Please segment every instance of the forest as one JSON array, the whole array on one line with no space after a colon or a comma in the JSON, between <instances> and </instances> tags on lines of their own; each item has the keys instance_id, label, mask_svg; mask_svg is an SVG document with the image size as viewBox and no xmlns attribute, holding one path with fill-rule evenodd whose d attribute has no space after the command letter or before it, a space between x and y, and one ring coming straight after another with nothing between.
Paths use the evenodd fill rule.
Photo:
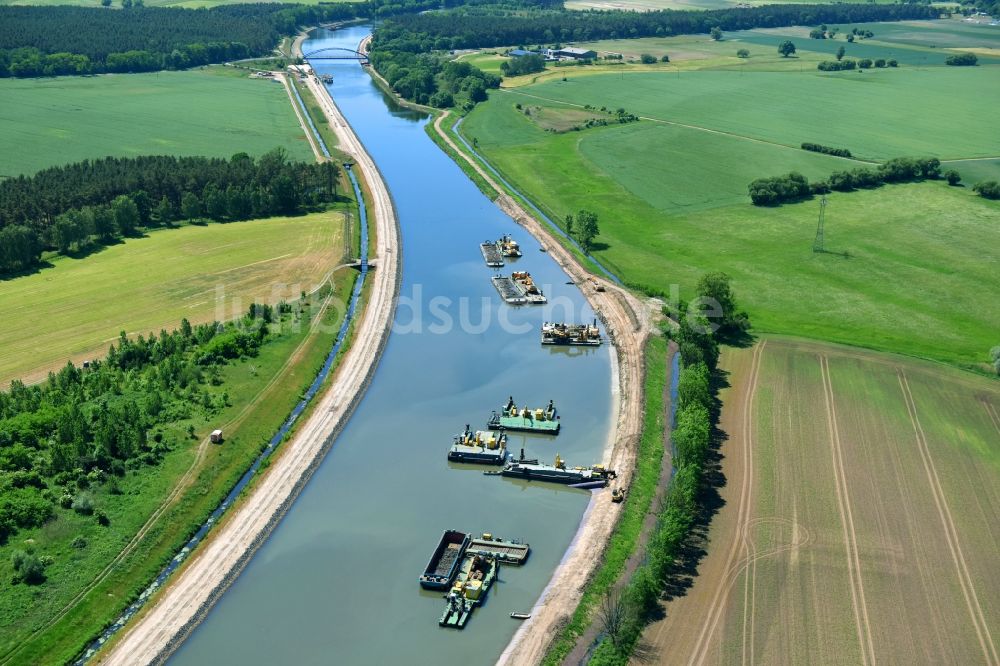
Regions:
<instances>
[{"instance_id":1,"label":"forest","mask_svg":"<svg viewBox=\"0 0 1000 666\"><path fill-rule=\"evenodd\" d=\"M63 75L83 75L107 72L140 72L180 69L270 54L281 35L294 35L300 26L357 18L373 18L457 6L462 0L370 0L366 2L331 3L310 6L273 3L222 5L208 9L159 8L134 5L120 10L67 6L0 6L0 76L33 77Z\"/></svg>"},{"instance_id":2,"label":"forest","mask_svg":"<svg viewBox=\"0 0 1000 666\"><path fill-rule=\"evenodd\" d=\"M204 413L212 414L228 404L219 369L231 360L255 356L268 338L268 324L281 315L271 307L254 304L243 318L227 324L214 323L193 326L185 319L178 330L129 339L123 331L104 359L83 368L68 364L41 384L29 386L15 380L6 392L0 392L0 544L20 529L40 526L62 509L92 516L103 525L108 520L92 497L96 488L115 493L116 479L130 470L158 464L164 454L179 443L164 425ZM24 567L29 577L33 568ZM278 311L291 308L281 304Z\"/></svg>"},{"instance_id":3,"label":"forest","mask_svg":"<svg viewBox=\"0 0 1000 666\"><path fill-rule=\"evenodd\" d=\"M0 274L23 271L38 263L42 250L51 249L64 253L84 250L93 243L108 243L151 227L171 225L174 221L232 221L291 214L337 199L338 166L331 161L320 164L289 161L284 151L279 148L256 159L242 152L229 159L198 157L150 156L131 158L110 157L49 168L30 176L21 176L0 181Z\"/></svg>"},{"instance_id":4,"label":"forest","mask_svg":"<svg viewBox=\"0 0 1000 666\"><path fill-rule=\"evenodd\" d=\"M905 4L852 4L819 5L766 5L758 7L711 10L672 10L641 12L619 11L588 11L514 10L501 7L471 5L451 11L401 15L386 21L376 30L372 48L421 53L432 51L609 39L665 36L685 34L707 34L716 27L729 31L798 25L872 22L938 18L940 11L927 5Z\"/></svg>"}]
</instances>

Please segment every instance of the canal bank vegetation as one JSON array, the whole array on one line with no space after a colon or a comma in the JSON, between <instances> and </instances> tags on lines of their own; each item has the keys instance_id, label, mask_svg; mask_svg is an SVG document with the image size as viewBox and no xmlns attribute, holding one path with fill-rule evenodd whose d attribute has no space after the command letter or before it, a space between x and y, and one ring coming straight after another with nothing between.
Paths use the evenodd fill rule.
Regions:
<instances>
[{"instance_id":1,"label":"canal bank vegetation","mask_svg":"<svg viewBox=\"0 0 1000 666\"><path fill-rule=\"evenodd\" d=\"M23 494L10 480L30 476L35 494L56 500L51 518L36 527L18 527L0 548L1 621L5 638L0 645L0 656L15 662L63 662L71 659L138 594L178 551L237 481L284 420L323 365L343 318L356 273L343 268L322 288L300 300L275 307L254 306L239 325L190 327L192 340L214 333L205 343L190 344L164 362L150 364L161 340L184 340L187 328L145 340L126 340L102 363L83 370L64 369L42 387L16 387L17 406L33 395L47 421L31 411L13 417L30 425L16 430L19 440L12 450L28 449L33 455L4 464L3 480ZM18 560L21 551L44 564L44 579L8 585L7 566ZM56 405L49 384L78 396L82 427L67 430L79 439L63 444L63 421L73 424L74 402ZM130 410L131 421L122 437L93 419L106 411L111 415ZM161 387L160 377L175 366L187 386ZM217 446L206 441L209 431L221 426L225 442ZM79 375L80 388L65 378ZM160 403L159 417L147 414ZM55 473L57 464L70 469ZM9 471L13 463L23 468Z\"/></svg>"},{"instance_id":2,"label":"canal bank vegetation","mask_svg":"<svg viewBox=\"0 0 1000 666\"><path fill-rule=\"evenodd\" d=\"M714 491L713 485L717 480L707 467L712 447L720 441L716 428L720 406L715 394L724 381L717 369L720 340L743 345L749 324L744 313L739 312L726 275L711 274L703 277L697 288L698 298L711 298L720 304L724 313L722 319L710 321L703 317L680 317L672 336L678 345L682 370L678 379L676 412L671 437L674 450L673 474L661 505L655 508L656 522L646 544L643 562L636 568L623 588L604 592L597 618L600 634L599 642L593 650L589 663L599 666L629 663L643 628L660 613L660 598L679 574L676 569L692 531L704 512L703 505ZM713 323L719 327L715 334L710 327Z\"/></svg>"},{"instance_id":3,"label":"canal bank vegetation","mask_svg":"<svg viewBox=\"0 0 1000 666\"><path fill-rule=\"evenodd\" d=\"M626 565L639 541L645 517L650 510L660 478L662 459L664 455L665 429L668 418L663 401L669 376L666 337L653 335L649 337L646 347L644 390L645 399L643 429L637 453L634 477L628 489L624 507L614 532L605 548L600 565L590 578L578 604L566 625L554 639L542 663L548 666L560 665L593 621L594 615L602 600L616 584L626 569Z\"/></svg>"}]
</instances>

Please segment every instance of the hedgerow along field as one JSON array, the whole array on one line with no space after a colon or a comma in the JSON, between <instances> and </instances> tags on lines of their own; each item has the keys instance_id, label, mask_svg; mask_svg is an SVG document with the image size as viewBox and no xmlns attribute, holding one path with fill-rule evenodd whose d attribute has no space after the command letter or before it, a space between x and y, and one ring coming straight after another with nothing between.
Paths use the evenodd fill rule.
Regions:
<instances>
[{"instance_id":1,"label":"hedgerow along field","mask_svg":"<svg viewBox=\"0 0 1000 666\"><path fill-rule=\"evenodd\" d=\"M583 207L599 213L601 233L594 255L628 282L666 292L675 283L684 298L705 270L726 270L758 330L788 333L977 366L995 344L1000 311L988 294L995 281L985 266L997 261L995 245L1000 238L1000 204L976 197L969 189L928 183L830 195L826 215L827 254L811 251L819 209L817 200L770 209L751 206L745 188L753 178L778 175L797 169L809 175L864 166L861 162L804 153L796 147L804 140L850 149L865 156L1000 154L1000 140L985 134L980 120L942 124L930 113L969 115L983 97L1000 96L1000 90L983 88L992 68L911 70L825 76L812 73L696 71L577 76L568 68L568 81L555 80L496 93L467 117L461 132L518 188L557 221ZM658 120L559 134L545 132L523 111L539 106L562 108L567 104L617 107ZM899 117L900 99L912 113Z\"/></svg>"},{"instance_id":2,"label":"hedgerow along field","mask_svg":"<svg viewBox=\"0 0 1000 666\"><path fill-rule=\"evenodd\" d=\"M68 663L149 584L235 484L290 413L325 361L341 324L357 273L350 267L335 271L326 287L295 305L303 308L297 320L287 320L272 327L272 337L257 356L222 366L219 387L205 385L200 388L217 399L222 390L229 395L229 406L210 414L197 412L162 428L177 439L187 439L189 445L172 448L158 465L129 471L117 481L118 493L92 488L94 500L109 516L110 526L100 526L93 518L58 509L56 517L38 529L22 530L0 550L0 660L11 664ZM11 586L11 552L28 547L40 557L52 557L41 588L20 584ZM160 506L166 507L154 525L132 550L109 571L105 569ZM222 427L226 442L220 447L206 442L210 431ZM182 491L178 497L168 500L176 487ZM192 473L185 483L178 483L189 469ZM76 600L77 595L89 589L85 596Z\"/></svg>"},{"instance_id":3,"label":"hedgerow along field","mask_svg":"<svg viewBox=\"0 0 1000 666\"><path fill-rule=\"evenodd\" d=\"M722 446L726 462L726 503L711 525L710 546L691 590L666 605L666 619L649 627L643 638L659 654L681 661L730 661L741 654L758 663L863 663L895 662L916 663L983 663L991 642L977 634L976 624L994 629L1000 621L1000 584L993 572L1000 534L995 518L1000 507L1000 388L996 381L913 359L782 338L764 338L756 378L752 372L753 349L727 349L722 362L732 386L723 397L722 427L729 437ZM745 464L751 468L752 492L744 522L737 520ZM746 529L747 542L728 560L731 543Z\"/></svg>"},{"instance_id":4,"label":"hedgerow along field","mask_svg":"<svg viewBox=\"0 0 1000 666\"><path fill-rule=\"evenodd\" d=\"M0 307L7 325L0 330L0 386L16 378L37 379L71 359L78 362L102 356L123 329L129 336L174 329L183 317L194 323L241 316L250 303L297 299L302 291L313 291L340 261L344 253L344 214L333 211L296 217L182 227L151 232L147 237L127 240L82 259L59 257L52 259L53 267L27 276L0 282Z\"/></svg>"},{"instance_id":5,"label":"hedgerow along field","mask_svg":"<svg viewBox=\"0 0 1000 666\"><path fill-rule=\"evenodd\" d=\"M0 108L0 140L6 149L0 175L11 176L33 173L45 167L105 156L131 156L157 154L227 156L240 152L258 155L278 147L284 148L292 159L312 161L312 154L282 85L271 81L248 79L246 71L212 66L203 70L45 79L0 79L0 92L5 102Z\"/></svg>"}]
</instances>

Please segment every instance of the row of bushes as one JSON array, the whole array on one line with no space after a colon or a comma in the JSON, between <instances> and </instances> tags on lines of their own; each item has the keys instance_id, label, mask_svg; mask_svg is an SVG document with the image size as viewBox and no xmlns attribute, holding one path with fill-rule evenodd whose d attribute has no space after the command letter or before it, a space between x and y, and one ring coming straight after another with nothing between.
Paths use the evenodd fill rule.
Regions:
<instances>
[{"instance_id":1,"label":"row of bushes","mask_svg":"<svg viewBox=\"0 0 1000 666\"><path fill-rule=\"evenodd\" d=\"M860 188L869 189L888 183L913 182L928 179L937 179L941 177L941 164L937 158L894 158L873 169L865 167L831 173L827 180L810 183L803 175L793 172L783 176L757 179L750 183L748 190L752 203L759 206L776 205L800 200L810 195L827 193L831 190L845 192Z\"/></svg>"},{"instance_id":2,"label":"row of bushes","mask_svg":"<svg viewBox=\"0 0 1000 666\"><path fill-rule=\"evenodd\" d=\"M804 142L800 145L803 150L811 151L834 156L850 158L852 157L850 150L842 148L835 148L819 144Z\"/></svg>"},{"instance_id":3,"label":"row of bushes","mask_svg":"<svg viewBox=\"0 0 1000 666\"><path fill-rule=\"evenodd\" d=\"M683 317L673 337L678 344L682 367L678 383L676 415L672 435L675 454L673 462L675 473L658 513L656 526L647 544L645 561L636 571L622 593L609 593L598 612L604 639L595 650L590 661L592 665L626 663L645 625L660 612L660 595L667 586L673 568L700 513L699 501L703 488L704 466L713 441L713 432L718 414L713 380L719 355L718 343L710 323L702 317ZM723 336L744 330L747 325L744 314L729 311L736 305L725 274L709 274L699 282L698 297L712 299L722 304L725 315L718 333Z\"/></svg>"},{"instance_id":4,"label":"row of bushes","mask_svg":"<svg viewBox=\"0 0 1000 666\"><path fill-rule=\"evenodd\" d=\"M1000 184L996 181L984 181L973 186L973 190L978 194L986 199L995 200L1000 199Z\"/></svg>"},{"instance_id":5,"label":"row of bushes","mask_svg":"<svg viewBox=\"0 0 1000 666\"><path fill-rule=\"evenodd\" d=\"M856 69L869 69L873 67L880 68L890 67L893 68L898 67L898 61L894 59L887 60L879 58L874 60L866 58L856 61L849 58L833 61L823 61L817 64L817 69L821 71L848 71Z\"/></svg>"}]
</instances>

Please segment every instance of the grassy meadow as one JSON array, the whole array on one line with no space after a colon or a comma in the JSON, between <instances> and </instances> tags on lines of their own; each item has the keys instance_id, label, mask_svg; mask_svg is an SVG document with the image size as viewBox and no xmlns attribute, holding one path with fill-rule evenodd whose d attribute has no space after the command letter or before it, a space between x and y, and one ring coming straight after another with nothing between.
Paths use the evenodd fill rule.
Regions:
<instances>
[{"instance_id":1,"label":"grassy meadow","mask_svg":"<svg viewBox=\"0 0 1000 666\"><path fill-rule=\"evenodd\" d=\"M994 176L1000 152L1000 139L985 130L983 110L1000 103L1000 87L987 85L996 66L881 70L856 74L707 68L681 71L674 63L648 68L627 65L618 73L583 72L589 68L567 68L536 83L497 91L466 118L461 131L509 181L556 220L583 208L599 213L601 232L593 255L628 282L663 291L679 284L681 298L687 296L700 275L711 270L727 271L757 330L788 333L976 366L999 340L1000 309L990 295L997 285L991 266L998 262L1000 204L975 196L969 187L952 188L941 182L889 186L874 190L831 194L826 212L826 254L811 251L819 209L817 199L768 209L751 206L745 188L755 178L799 171L813 180L866 163L801 151L803 141L850 149L856 158L868 160L927 155L966 161L945 163L944 169L956 168L968 185ZM577 131L547 132L561 113L568 125L585 107L624 108L645 118L639 122Z\"/></svg>"},{"instance_id":2,"label":"grassy meadow","mask_svg":"<svg viewBox=\"0 0 1000 666\"><path fill-rule=\"evenodd\" d=\"M45 167L104 156L132 156L154 154L229 156L240 151L258 155L281 146L295 159L312 160L312 155L283 87L274 82L249 79L244 71L212 66L206 70L38 79L0 79L0 140L5 150L0 162L0 177L33 173Z\"/></svg>"},{"instance_id":3,"label":"grassy meadow","mask_svg":"<svg viewBox=\"0 0 1000 666\"><path fill-rule=\"evenodd\" d=\"M82 259L55 257L51 268L23 277L0 282L0 308L7 324L0 332L0 383L21 377L36 378L72 359L78 362L101 355L122 329L131 336L175 328L183 317L194 323L241 316L252 301L296 300L301 290L311 291L342 261L344 228L342 212L327 212L303 216L158 230L143 238L130 239Z\"/></svg>"},{"instance_id":4,"label":"grassy meadow","mask_svg":"<svg viewBox=\"0 0 1000 666\"><path fill-rule=\"evenodd\" d=\"M749 555L741 549L724 602L726 618L704 648L709 662L724 661L744 651L759 663L800 663L861 662L867 653L869 662L944 663L982 663L985 655L973 620L994 627L1000 619L1000 584L991 569L1000 538L993 516L1000 510L1000 389L994 381L923 362L786 339L768 339L761 355L751 432L753 501L746 521ZM688 655L693 635L673 634L670 649L676 655ZM699 585L714 589L717 581L701 577L691 595L704 595ZM711 558L728 552L728 544L713 541ZM727 351L723 366L730 367L731 355L750 355L750 350ZM857 552L853 583L848 558L849 549ZM687 617L681 623L701 627L701 618ZM965 567L959 566L951 547L961 552ZM964 593L977 599L969 606ZM853 603L852 584L859 592Z\"/></svg>"}]
</instances>

